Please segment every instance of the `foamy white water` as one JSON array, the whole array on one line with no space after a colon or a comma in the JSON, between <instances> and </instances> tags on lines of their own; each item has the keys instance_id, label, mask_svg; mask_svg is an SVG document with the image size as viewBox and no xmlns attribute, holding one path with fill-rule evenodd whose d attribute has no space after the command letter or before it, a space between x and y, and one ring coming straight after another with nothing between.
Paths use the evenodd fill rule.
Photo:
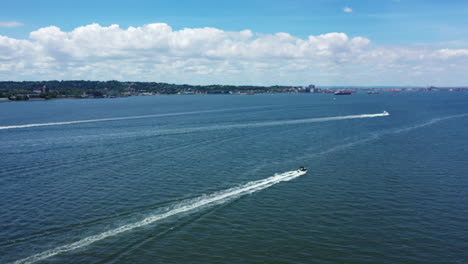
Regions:
<instances>
[{"instance_id":1,"label":"foamy white water","mask_svg":"<svg viewBox=\"0 0 468 264\"><path fill-rule=\"evenodd\" d=\"M367 118L382 117L390 115L389 113L384 111L383 113L371 114L349 115L345 116L325 117L315 118L301 119L289 120L275 121L271 121L252 123L245 123L225 125L218 125L201 127L197 127L178 129L174 129L160 130L153 132L134 133L133 135L163 135L185 133L191 133L196 132L218 130L238 128L264 127L271 126L290 125L295 124L299 124L330 121L339 120L358 119Z\"/></svg>"},{"instance_id":2,"label":"foamy white water","mask_svg":"<svg viewBox=\"0 0 468 264\"><path fill-rule=\"evenodd\" d=\"M337 120L357 119L366 118L371 118L378 117L389 116L388 112L385 111L381 113L371 114L349 115L345 116L325 117L318 118L300 119L296 120L278 121L266 122L260 123L248 124L245 126L252 126L256 127L263 126L282 125L293 124L310 123L317 122L321 122Z\"/></svg>"},{"instance_id":3,"label":"foamy white water","mask_svg":"<svg viewBox=\"0 0 468 264\"><path fill-rule=\"evenodd\" d=\"M245 123L222 125L216 125L199 127L195 127L175 129L169 129L148 131L140 132L120 133L106 134L107 138L120 137L147 136L167 135L187 133L191 133L208 131L241 128L249 128L260 127L275 126L288 125L330 121L339 120L358 119L367 118L382 117L390 115L387 111L382 113L372 114L349 115L345 116L325 117L316 118L300 119L289 120L275 121L271 121L251 123Z\"/></svg>"},{"instance_id":4,"label":"foamy white water","mask_svg":"<svg viewBox=\"0 0 468 264\"><path fill-rule=\"evenodd\" d=\"M381 117L388 116L388 112L385 111L381 113L353 115L300 119L276 121L271 121L251 123L245 123L222 125L216 125L208 126L170 129L156 130L149 130L137 132L122 132L106 134L92 135L78 136L59 138L64 141L57 142L59 143L81 140L106 139L125 138L143 136L151 136L168 135L188 133L192 133L209 131L242 128L247 128L275 126L301 124L310 123L331 121L340 120L357 119ZM23 128L39 126L60 125L95 122L144 118L182 115L212 112L219 112L233 110L235 109L227 109L223 110L215 110L192 112L173 113L167 114L141 116L114 118L76 121L49 123L23 125L11 126L0 126L0 130L5 129ZM16 147L20 146L23 144L30 146L31 142L37 142L37 140L32 140L29 142L22 140L19 142L10 142ZM55 144L57 139L53 139L53 140ZM42 141L40 144L44 144Z\"/></svg>"},{"instance_id":5,"label":"foamy white water","mask_svg":"<svg viewBox=\"0 0 468 264\"><path fill-rule=\"evenodd\" d=\"M90 236L70 244L64 245L14 262L16 264L28 264L43 260L54 256L58 254L66 253L89 245L93 243L131 230L149 225L169 217L179 214L194 211L203 207L221 204L238 197L265 189L280 182L291 180L305 174L305 172L295 171L291 171L275 175L265 179L250 182L240 186L217 192L216 193L187 201L182 202L170 208L165 212L152 215L147 217L140 221L128 224L96 235Z\"/></svg>"},{"instance_id":6,"label":"foamy white water","mask_svg":"<svg viewBox=\"0 0 468 264\"><path fill-rule=\"evenodd\" d=\"M160 114L144 115L123 117L105 118L98 119L80 120L73 121L53 122L44 123L26 124L18 125L0 126L0 130L9 129L14 129L35 127L46 126L54 126L74 124L99 122L125 120L138 119L173 116L186 115L199 114L206 113L221 112L235 110L239 110L255 108L265 108L263 107L250 107L246 108L229 109L213 110L197 111L187 112L183 112Z\"/></svg>"}]
</instances>

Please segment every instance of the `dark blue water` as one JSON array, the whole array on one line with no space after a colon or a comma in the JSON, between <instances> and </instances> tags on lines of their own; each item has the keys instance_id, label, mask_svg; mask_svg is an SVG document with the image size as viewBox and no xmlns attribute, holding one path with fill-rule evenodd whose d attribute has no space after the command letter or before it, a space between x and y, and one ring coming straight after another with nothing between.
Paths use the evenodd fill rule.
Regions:
<instances>
[{"instance_id":1,"label":"dark blue water","mask_svg":"<svg viewBox=\"0 0 468 264\"><path fill-rule=\"evenodd\" d=\"M163 96L92 100L65 100L0 104L0 263L180 263L468 263L468 93L438 92L340 96L324 94L232 96ZM383 109L390 112L390 116L325 120L320 118L382 113ZM299 175L295 171L301 165L310 169L306 175ZM65 122L91 120L83 123Z\"/></svg>"}]
</instances>

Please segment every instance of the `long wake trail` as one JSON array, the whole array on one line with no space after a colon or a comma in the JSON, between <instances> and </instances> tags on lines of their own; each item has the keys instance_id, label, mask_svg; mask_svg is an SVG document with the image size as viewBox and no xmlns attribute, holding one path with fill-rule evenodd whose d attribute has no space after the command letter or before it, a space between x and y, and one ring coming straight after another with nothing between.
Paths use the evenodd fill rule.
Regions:
<instances>
[{"instance_id":1,"label":"long wake trail","mask_svg":"<svg viewBox=\"0 0 468 264\"><path fill-rule=\"evenodd\" d=\"M227 124L209 126L201 127L196 127L179 129L175 129L161 130L153 132L145 132L139 134L141 135L166 135L171 134L192 133L196 132L209 131L231 129L238 129L249 128L262 127L275 126L288 125L301 124L330 121L341 120L356 119L371 118L388 116L390 114L385 111L381 113L371 114L348 115L346 116L322 117L314 118L298 119L290 120L270 121L251 123Z\"/></svg>"},{"instance_id":2,"label":"long wake trail","mask_svg":"<svg viewBox=\"0 0 468 264\"><path fill-rule=\"evenodd\" d=\"M262 107L244 107L246 108L229 109L211 110L184 112L169 113L161 114L141 115L137 116L117 117L109 118L93 119L83 120L67 121L57 122L39 123L16 125L0 126L0 130L11 129L15 129L35 127L46 126L54 126L75 124L100 122L109 121L127 120L136 119L152 118L159 117L168 117L173 116L188 115L208 113L221 112L235 110L241 110L255 108L264 108Z\"/></svg>"},{"instance_id":3,"label":"long wake trail","mask_svg":"<svg viewBox=\"0 0 468 264\"><path fill-rule=\"evenodd\" d=\"M75 242L48 250L14 262L16 264L29 264L44 260L53 256L75 250L89 245L93 243L131 230L149 225L159 221L179 214L192 212L203 207L221 204L233 199L265 189L278 183L291 180L305 174L305 172L295 171L291 171L275 175L265 179L254 181L235 187L187 201L182 202L169 208L164 213L160 213L149 216L140 221L124 225L114 229L95 235L84 238Z\"/></svg>"},{"instance_id":4,"label":"long wake trail","mask_svg":"<svg viewBox=\"0 0 468 264\"><path fill-rule=\"evenodd\" d=\"M383 113L351 115L327 117L310 118L289 120L269 121L250 123L226 124L197 127L167 129L150 131L114 133L103 135L98 135L74 136L73 140L81 139L84 140L101 139L104 135L107 138L123 138L143 136L152 136L169 135L189 133L193 133L218 130L237 129L274 126L301 124L320 122L333 121L338 120L357 119L381 117L388 116L388 112L384 111ZM219 112L228 111L234 109L225 109L223 110L212 110L192 112L187 112L153 115L126 117L112 118L88 120L47 123L21 125L9 126L0 126L0 130L5 129L9 129L24 128L40 126L64 125L71 124L95 122L134 119L156 117L161 117L183 115L204 113L213 112ZM13 142L17 148L22 142L24 145L24 139L20 142ZM32 146L28 142L27 147ZM264 108L262 107L250 107L253 108Z\"/></svg>"},{"instance_id":5,"label":"long wake trail","mask_svg":"<svg viewBox=\"0 0 468 264\"><path fill-rule=\"evenodd\" d=\"M323 117L313 118L299 119L289 120L269 121L250 123L226 124L197 127L184 128L168 129L152 131L137 132L108 134L108 136L117 136L121 135L128 136L147 136L168 135L188 133L192 133L217 130L238 129L249 128L262 127L275 126L288 125L301 124L330 121L339 120L356 119L371 118L388 116L390 114L384 111L383 113L369 114L349 115L345 116Z\"/></svg>"},{"instance_id":6,"label":"long wake trail","mask_svg":"<svg viewBox=\"0 0 468 264\"><path fill-rule=\"evenodd\" d=\"M11 129L29 128L32 127L49 126L68 125L73 124L88 123L110 121L112 121L138 119L173 116L186 115L208 113L229 111L235 109L224 109L222 110L208 110L204 111L182 112L175 113L157 114L150 115L130 116L126 117L104 118L98 119L80 120L72 121L54 122L44 123L26 124L20 125L0 126L0 130ZM285 121L281 121L267 122L255 124L253 126L260 124L261 125L266 125L291 124L307 122L322 121L340 120L344 119L367 118L385 116L390 115L386 112L382 112L384 113L372 114L351 115L345 116L327 117L295 120Z\"/></svg>"},{"instance_id":7,"label":"long wake trail","mask_svg":"<svg viewBox=\"0 0 468 264\"><path fill-rule=\"evenodd\" d=\"M297 124L306 123L321 122L338 120L355 119L369 118L380 117L388 116L390 114L389 113L385 111L381 113L369 114L350 115L342 116L326 117L314 118L300 119L296 120L276 121L264 122L248 124L231 125L230 127L252 127L271 126L280 125Z\"/></svg>"}]
</instances>

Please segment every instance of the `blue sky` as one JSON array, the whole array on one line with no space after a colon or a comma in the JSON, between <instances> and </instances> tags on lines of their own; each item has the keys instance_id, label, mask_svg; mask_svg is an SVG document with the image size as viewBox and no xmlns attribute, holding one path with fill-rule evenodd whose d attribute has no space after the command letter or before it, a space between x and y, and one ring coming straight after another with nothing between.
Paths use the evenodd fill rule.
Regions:
<instances>
[{"instance_id":1,"label":"blue sky","mask_svg":"<svg viewBox=\"0 0 468 264\"><path fill-rule=\"evenodd\" d=\"M98 23L102 25L118 24L124 27L141 25L149 23L160 22L169 23L175 30L187 27L214 27L226 30L237 31L245 29L266 33L287 32L301 37L332 32L340 32L372 38L374 42L381 44L411 44L466 41L468 37L468 14L468 1L461 0L439 1L429 0L423 1L409 0L343 1L328 0L262 1L257 0L219 1L207 0L195 1L191 0L165 1L143 0L126 1L118 0L81 1L65 0L56 1L16 0L12 1L6 0L1 4L0 21L17 21L25 25L18 28L0 28L0 34L17 37L27 37L28 33L40 27L55 25L65 30L92 23ZM342 12L346 6L354 10L350 13Z\"/></svg>"},{"instance_id":2,"label":"blue sky","mask_svg":"<svg viewBox=\"0 0 468 264\"><path fill-rule=\"evenodd\" d=\"M354 0L312 0L276 1L253 0L223 1L201 0L161 1L139 0L130 1L106 0L94 1L82 0L78 1L64 0L59 1L3 0L0 4L0 36L4 36L4 52L21 52L15 57L17 61L28 47L28 43L13 44L12 40L25 40L39 50L49 50L40 61L45 64L45 58L51 58L47 63L56 74L61 73L58 77L69 78L81 77L65 73L74 70L75 60L64 61L63 57L51 57L53 44L47 45L37 39L30 39L32 33L44 28L57 27L62 32L69 33L79 28L95 23L104 28L117 24L121 30L156 23L165 23L175 32L185 29L214 28L226 32L239 32L249 29L254 35L249 41L253 42L263 35L274 35L279 32L287 33L295 38L306 40L311 36L318 36L333 33L344 33L349 40L357 37L369 40L366 45L362 44L362 51L350 53L346 58L326 58L309 55L289 54L283 63L290 63L293 58L297 69L297 64L307 64L307 69L292 73L278 68L285 76L276 81L282 84L299 84L306 80L295 80L295 76L307 75L326 85L348 84L359 85L367 83L366 74L373 64L353 63L352 57L363 59L364 54L379 54L405 57L410 53L420 58L434 56L445 61L450 57L449 65L466 62L465 50L468 46L468 1L456 0L447 1L393 0L360 1ZM265 63L265 56L252 61L252 64L241 66L233 62L231 57L222 56L216 53L215 63L197 61L190 65L181 66L184 73L192 66L217 67L219 59L236 64L236 78L227 78L229 74L218 72L216 79L191 70L189 78L176 77L183 73L172 75L173 82L214 83L243 77L257 84L270 84L268 72L262 71L253 76L248 73L257 68L255 63ZM461 74L450 70L446 72L438 68L441 78L434 78L435 58L428 61L403 62L402 66L412 69L421 63L432 69L419 69L420 76L431 77L428 83L462 85L467 79L454 82L452 78L460 78ZM14 59L9 59L10 67L0 67L0 78L28 79L51 78L54 74L45 72L41 75L37 65L22 66L14 65ZM409 85L425 85L393 69L387 73L381 68L378 73L382 81L372 80L371 84L390 84L390 80ZM329 77L319 72L336 69L335 65L330 65L330 61L340 64L336 73L352 71L363 77L339 80L339 74ZM133 75L123 73L119 76L110 74L102 78L128 78L139 79L139 70ZM175 63L175 56L159 53L150 54L159 58L168 56L166 62ZM89 55L79 57L82 64L75 66L82 68L85 62L96 63ZM207 54L194 51L189 59L206 58ZM127 61L126 65L134 63L136 68L144 66L134 59ZM205 49L219 50L220 42ZM330 49L329 52L342 53L344 49ZM395 59L393 67L397 67L400 60ZM278 55L277 63L281 63L280 58L286 55ZM151 80L143 74L140 79ZM427 53L414 54L422 49ZM153 45L152 49L160 51L159 47ZM77 49L76 43L68 50ZM10 45L23 45L14 49ZM109 58L103 58L101 62L108 61ZM376 76L375 71L368 76ZM160 81L170 81L167 77ZM79 48L87 49L90 45ZM154 76L154 81L160 80ZM89 79L95 78L90 74Z\"/></svg>"}]
</instances>

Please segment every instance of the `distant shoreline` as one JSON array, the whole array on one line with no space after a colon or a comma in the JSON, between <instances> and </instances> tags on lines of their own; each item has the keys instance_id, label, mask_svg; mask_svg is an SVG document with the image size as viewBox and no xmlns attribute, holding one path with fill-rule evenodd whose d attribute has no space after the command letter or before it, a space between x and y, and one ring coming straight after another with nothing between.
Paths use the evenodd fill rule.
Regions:
<instances>
[{"instance_id":1,"label":"distant shoreline","mask_svg":"<svg viewBox=\"0 0 468 264\"><path fill-rule=\"evenodd\" d=\"M76 81L25 81L21 82L7 81L0 82L0 102L17 101L39 101L57 99L75 99L114 98L134 96L177 95L210 94L246 95L276 93L325 93L348 94L359 92L366 92L370 94L377 94L381 92L391 92L395 93L409 91L468 91L468 87L388 87L384 86L368 87L342 86L316 87L315 85L301 86L254 86L214 85L200 85L174 84L151 82L130 82L108 81L88 81L78 80Z\"/></svg>"}]
</instances>

